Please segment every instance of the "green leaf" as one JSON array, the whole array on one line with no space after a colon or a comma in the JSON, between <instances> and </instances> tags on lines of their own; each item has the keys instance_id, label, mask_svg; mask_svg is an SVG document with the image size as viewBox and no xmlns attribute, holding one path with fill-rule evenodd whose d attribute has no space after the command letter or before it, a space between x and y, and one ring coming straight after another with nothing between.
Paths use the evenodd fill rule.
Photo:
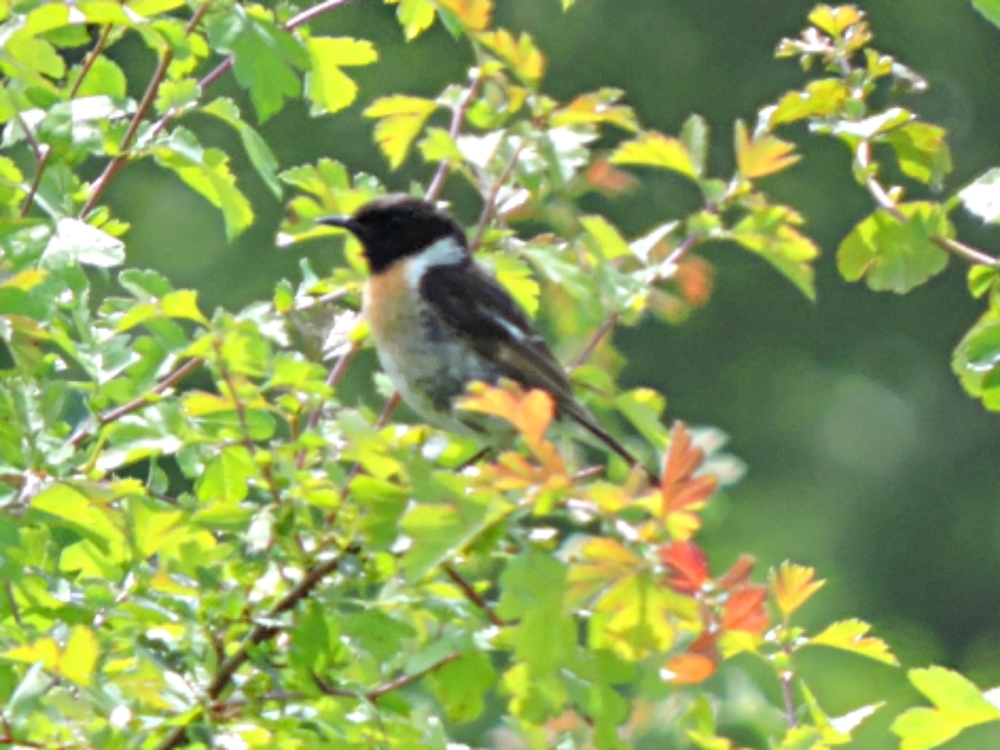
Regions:
<instances>
[{"instance_id":1,"label":"green leaf","mask_svg":"<svg viewBox=\"0 0 1000 750\"><path fill-rule=\"evenodd\" d=\"M277 174L278 162L270 147L254 128L244 121L236 104L229 98L218 98L201 110L224 121L237 131L247 155L258 174L275 196L280 199L283 193Z\"/></svg>"},{"instance_id":2,"label":"green leaf","mask_svg":"<svg viewBox=\"0 0 1000 750\"><path fill-rule=\"evenodd\" d=\"M884 139L893 147L903 173L926 184L939 185L952 168L951 153L946 141L947 132L940 127L920 122L912 122L891 131Z\"/></svg>"},{"instance_id":3,"label":"green leaf","mask_svg":"<svg viewBox=\"0 0 1000 750\"><path fill-rule=\"evenodd\" d=\"M768 121L771 127L808 118L825 117L836 114L840 111L850 92L846 83L838 78L831 78L814 81L808 85L804 91L793 91L784 95L770 113Z\"/></svg>"},{"instance_id":4,"label":"green leaf","mask_svg":"<svg viewBox=\"0 0 1000 750\"><path fill-rule=\"evenodd\" d=\"M190 78L184 78L174 81L168 80L163 82L158 90L155 105L156 111L162 115L173 109L181 110L195 104L199 99L202 92L197 80Z\"/></svg>"},{"instance_id":5,"label":"green leaf","mask_svg":"<svg viewBox=\"0 0 1000 750\"><path fill-rule=\"evenodd\" d=\"M687 150L697 176L701 177L704 173L709 146L709 127L705 118L697 114L691 114L682 126L681 135L681 140Z\"/></svg>"},{"instance_id":6,"label":"green leaf","mask_svg":"<svg viewBox=\"0 0 1000 750\"><path fill-rule=\"evenodd\" d=\"M934 705L933 709L921 707L908 710L896 719L891 728L894 733L901 738L901 750L926 750L940 745L970 727L980 724L1000 720L1000 710L986 699L978 687L959 674L941 667L931 667L924 669L913 669L908 674L911 683Z\"/></svg>"},{"instance_id":7,"label":"green leaf","mask_svg":"<svg viewBox=\"0 0 1000 750\"><path fill-rule=\"evenodd\" d=\"M59 220L54 234L47 245L39 262L41 267L51 269L60 268L75 264L91 265L101 267L111 267L125 263L125 247L122 241L78 219L65 218Z\"/></svg>"},{"instance_id":8,"label":"green leaf","mask_svg":"<svg viewBox=\"0 0 1000 750\"><path fill-rule=\"evenodd\" d=\"M419 133L425 121L438 106L434 101L417 97L401 95L395 95L377 99L363 113L365 117L377 120L374 131L375 139L383 153L387 158L392 169L398 168L405 159L414 140Z\"/></svg>"},{"instance_id":9,"label":"green leaf","mask_svg":"<svg viewBox=\"0 0 1000 750\"><path fill-rule=\"evenodd\" d=\"M185 4L185 0L128 0L125 5L135 13L148 18L157 15L159 15L182 6Z\"/></svg>"},{"instance_id":10,"label":"green leaf","mask_svg":"<svg viewBox=\"0 0 1000 750\"><path fill-rule=\"evenodd\" d=\"M77 97L81 98L102 95L117 99L123 99L127 94L127 80L125 74L115 62L103 55L99 55L91 64L90 69L77 92ZM75 68L71 77L74 82L79 75L81 69Z\"/></svg>"},{"instance_id":11,"label":"green leaf","mask_svg":"<svg viewBox=\"0 0 1000 750\"><path fill-rule=\"evenodd\" d=\"M662 420L662 415L666 407L666 398L652 389L640 388L618 394L615 398L615 405L636 428L645 439L654 445L661 447L665 446L667 439L667 429Z\"/></svg>"},{"instance_id":12,"label":"green leaf","mask_svg":"<svg viewBox=\"0 0 1000 750\"><path fill-rule=\"evenodd\" d=\"M387 0L388 4L398 4L397 17L404 30L407 41L414 39L433 23L436 13L436 7L431 0Z\"/></svg>"},{"instance_id":13,"label":"green leaf","mask_svg":"<svg viewBox=\"0 0 1000 750\"><path fill-rule=\"evenodd\" d=\"M157 146L154 151L157 162L171 170L193 189L222 211L225 222L227 237L231 240L252 224L254 216L250 202L236 186L235 179L228 166L229 158L223 151L211 148L203 149L190 131L178 126L167 142Z\"/></svg>"},{"instance_id":14,"label":"green leaf","mask_svg":"<svg viewBox=\"0 0 1000 750\"><path fill-rule=\"evenodd\" d=\"M650 131L624 143L616 149L610 158L610 163L662 168L674 171L693 179L698 178L698 170L688 149L682 141L657 132Z\"/></svg>"},{"instance_id":15,"label":"green leaf","mask_svg":"<svg viewBox=\"0 0 1000 750\"><path fill-rule=\"evenodd\" d=\"M1000 0L972 0L973 7L983 15L988 20L996 26L1000 27Z\"/></svg>"},{"instance_id":16,"label":"green leaf","mask_svg":"<svg viewBox=\"0 0 1000 750\"><path fill-rule=\"evenodd\" d=\"M971 295L975 298L980 298L986 294L990 289L994 287L1000 277L1000 271L994 267L982 265L974 265L970 267L968 274L968 287Z\"/></svg>"},{"instance_id":17,"label":"green leaf","mask_svg":"<svg viewBox=\"0 0 1000 750\"><path fill-rule=\"evenodd\" d=\"M311 103L311 114L334 113L350 105L356 99L358 88L354 81L341 71L341 67L369 65L378 59L377 51L371 42L345 37L311 37L306 41L311 60L311 68L306 77L306 91Z\"/></svg>"},{"instance_id":18,"label":"green leaf","mask_svg":"<svg viewBox=\"0 0 1000 750\"><path fill-rule=\"evenodd\" d=\"M213 47L220 51L232 53L234 57L233 70L238 82L248 91L260 121L264 121L282 108L285 98L295 97L299 90L298 76L292 66L307 69L309 62L308 54L293 35L279 28L269 14L259 6L255 6L249 11L239 4L230 9L210 16L207 22L208 34Z\"/></svg>"},{"instance_id":19,"label":"green leaf","mask_svg":"<svg viewBox=\"0 0 1000 750\"><path fill-rule=\"evenodd\" d=\"M584 228L594 241L592 244L604 260L612 260L624 256L631 256L632 253L628 243L616 227L603 216L596 215L582 216L580 221Z\"/></svg>"},{"instance_id":20,"label":"green leaf","mask_svg":"<svg viewBox=\"0 0 1000 750\"><path fill-rule=\"evenodd\" d=\"M943 210L936 204L928 202L914 202L897 206L907 221L901 222L887 211L880 209L856 225L839 247L837 253L838 268L845 279L855 281L863 277L870 288L876 291L907 292L923 283L944 269L948 259L947 253L932 242L933 236L952 237L954 231Z\"/></svg>"},{"instance_id":21,"label":"green leaf","mask_svg":"<svg viewBox=\"0 0 1000 750\"><path fill-rule=\"evenodd\" d=\"M982 220L989 223L1000 223L1000 168L993 168L983 174L959 192L958 196L967 210Z\"/></svg>"},{"instance_id":22,"label":"green leaf","mask_svg":"<svg viewBox=\"0 0 1000 750\"><path fill-rule=\"evenodd\" d=\"M248 480L257 476L258 472L249 450L243 445L228 447L221 452L217 458L207 464L196 485L198 499L206 502L220 500L227 503L236 503L246 499L248 492Z\"/></svg>"},{"instance_id":23,"label":"green leaf","mask_svg":"<svg viewBox=\"0 0 1000 750\"><path fill-rule=\"evenodd\" d=\"M494 687L497 680L496 672L486 655L476 652L464 653L459 659L445 665L432 674L432 687L437 698L444 707L450 722L465 723L473 720L482 714L484 707L484 693Z\"/></svg>"},{"instance_id":24,"label":"green leaf","mask_svg":"<svg viewBox=\"0 0 1000 750\"><path fill-rule=\"evenodd\" d=\"M809 300L815 300L815 273L812 263L819 255L819 249L815 243L796 228L804 223L804 219L794 210L784 206L768 206L763 208L756 208L733 227L730 234L736 242L760 255L790 280Z\"/></svg>"},{"instance_id":25,"label":"green leaf","mask_svg":"<svg viewBox=\"0 0 1000 750\"><path fill-rule=\"evenodd\" d=\"M532 317L536 315L539 308L540 286L533 276L529 265L524 261L511 255L503 254L496 254L489 259L495 276L521 307Z\"/></svg>"},{"instance_id":26,"label":"green leaf","mask_svg":"<svg viewBox=\"0 0 1000 750\"><path fill-rule=\"evenodd\" d=\"M894 666L898 665L898 661L884 641L878 638L867 635L871 627L868 623L855 619L850 619L837 622L832 624L819 634L808 640L811 645L823 645L848 651Z\"/></svg>"},{"instance_id":27,"label":"green leaf","mask_svg":"<svg viewBox=\"0 0 1000 750\"><path fill-rule=\"evenodd\" d=\"M73 628L59 659L57 671L63 677L78 685L85 687L90 685L100 650L97 639L92 630L81 624Z\"/></svg>"}]
</instances>

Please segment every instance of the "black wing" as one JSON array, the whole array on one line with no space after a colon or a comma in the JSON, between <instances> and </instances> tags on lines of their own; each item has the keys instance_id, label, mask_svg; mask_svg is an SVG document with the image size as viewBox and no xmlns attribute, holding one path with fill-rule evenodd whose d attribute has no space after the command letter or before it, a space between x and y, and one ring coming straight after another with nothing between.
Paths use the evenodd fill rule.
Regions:
<instances>
[{"instance_id":1,"label":"black wing","mask_svg":"<svg viewBox=\"0 0 1000 750\"><path fill-rule=\"evenodd\" d=\"M551 392L562 409L575 400L570 384L564 372L545 342L537 333L524 313L500 284L470 258L467 263L431 267L425 272L421 281L421 293L445 324L474 350L497 365L505 376L530 388L540 388Z\"/></svg>"}]
</instances>

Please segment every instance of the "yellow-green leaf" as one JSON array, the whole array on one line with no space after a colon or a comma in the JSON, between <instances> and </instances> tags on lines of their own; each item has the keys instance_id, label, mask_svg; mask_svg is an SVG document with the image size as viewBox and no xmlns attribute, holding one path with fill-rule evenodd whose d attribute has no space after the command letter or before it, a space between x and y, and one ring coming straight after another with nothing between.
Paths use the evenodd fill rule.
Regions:
<instances>
[{"instance_id":1,"label":"yellow-green leaf","mask_svg":"<svg viewBox=\"0 0 1000 750\"><path fill-rule=\"evenodd\" d=\"M405 159L414 140L421 130L426 120L438 105L434 101L418 97L399 95L379 98L365 110L364 115L369 118L378 120L374 130L375 140L388 160L392 169L399 167Z\"/></svg>"},{"instance_id":2,"label":"yellow-green leaf","mask_svg":"<svg viewBox=\"0 0 1000 750\"><path fill-rule=\"evenodd\" d=\"M389 4L398 4L397 17L403 28L407 40L412 40L425 30L433 23L436 13L436 7L431 0L385 0Z\"/></svg>"},{"instance_id":3,"label":"yellow-green leaf","mask_svg":"<svg viewBox=\"0 0 1000 750\"><path fill-rule=\"evenodd\" d=\"M438 0L438 4L455 15L467 29L474 31L484 31L489 25L493 10L493 0Z\"/></svg>"},{"instance_id":4,"label":"yellow-green leaf","mask_svg":"<svg viewBox=\"0 0 1000 750\"><path fill-rule=\"evenodd\" d=\"M891 665L898 665L897 659L891 652L887 644L881 639L867 635L871 627L868 623L857 619L850 619L833 623L822 632L809 640L810 645L823 645L848 651Z\"/></svg>"},{"instance_id":5,"label":"yellow-green leaf","mask_svg":"<svg viewBox=\"0 0 1000 750\"><path fill-rule=\"evenodd\" d=\"M794 153L794 145L769 134L761 135L752 140L743 121L737 121L735 132L735 145L739 174L746 179L753 179L766 176L781 171L794 164L801 158Z\"/></svg>"},{"instance_id":6,"label":"yellow-green leaf","mask_svg":"<svg viewBox=\"0 0 1000 750\"><path fill-rule=\"evenodd\" d=\"M650 131L620 145L610 158L610 163L655 167L669 169L691 178L697 178L697 169L686 146L678 139L654 131Z\"/></svg>"},{"instance_id":7,"label":"yellow-green leaf","mask_svg":"<svg viewBox=\"0 0 1000 750\"><path fill-rule=\"evenodd\" d=\"M513 71L517 75L526 83L533 85L538 83L544 73L545 63L545 58L535 45L530 35L523 32L517 39L508 31L504 29L481 33L478 38L509 65Z\"/></svg>"},{"instance_id":8,"label":"yellow-green leaf","mask_svg":"<svg viewBox=\"0 0 1000 750\"><path fill-rule=\"evenodd\" d=\"M90 629L82 625L74 627L59 659L57 671L60 675L77 684L85 687L90 685L99 652L99 645L96 637Z\"/></svg>"},{"instance_id":9,"label":"yellow-green leaf","mask_svg":"<svg viewBox=\"0 0 1000 750\"><path fill-rule=\"evenodd\" d=\"M307 48L310 54L311 68L306 77L306 91L312 105L311 111L312 115L336 112L350 105L357 96L358 87L352 79L342 72L341 67L369 65L377 60L377 51L371 42L345 37L312 37L307 40Z\"/></svg>"}]
</instances>

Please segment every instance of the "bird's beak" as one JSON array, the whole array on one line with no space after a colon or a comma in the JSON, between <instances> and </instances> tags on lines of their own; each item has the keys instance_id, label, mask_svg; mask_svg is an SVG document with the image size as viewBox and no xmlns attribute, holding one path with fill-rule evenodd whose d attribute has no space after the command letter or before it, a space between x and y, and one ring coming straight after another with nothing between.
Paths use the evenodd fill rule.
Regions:
<instances>
[{"instance_id":1,"label":"bird's beak","mask_svg":"<svg viewBox=\"0 0 1000 750\"><path fill-rule=\"evenodd\" d=\"M358 227L357 223L352 217L345 215L320 218L317 221L318 224L342 228L356 234Z\"/></svg>"}]
</instances>

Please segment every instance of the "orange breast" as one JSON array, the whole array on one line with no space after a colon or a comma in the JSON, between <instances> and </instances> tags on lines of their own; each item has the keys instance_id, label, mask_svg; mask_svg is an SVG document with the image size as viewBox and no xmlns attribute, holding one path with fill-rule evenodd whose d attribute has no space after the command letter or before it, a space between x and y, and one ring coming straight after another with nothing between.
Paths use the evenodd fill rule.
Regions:
<instances>
[{"instance_id":1,"label":"orange breast","mask_svg":"<svg viewBox=\"0 0 1000 750\"><path fill-rule=\"evenodd\" d=\"M400 330L406 320L412 318L418 311L414 292L408 287L405 277L406 261L395 264L381 273L368 279L363 292L363 310L376 345L382 346L404 332Z\"/></svg>"}]
</instances>

